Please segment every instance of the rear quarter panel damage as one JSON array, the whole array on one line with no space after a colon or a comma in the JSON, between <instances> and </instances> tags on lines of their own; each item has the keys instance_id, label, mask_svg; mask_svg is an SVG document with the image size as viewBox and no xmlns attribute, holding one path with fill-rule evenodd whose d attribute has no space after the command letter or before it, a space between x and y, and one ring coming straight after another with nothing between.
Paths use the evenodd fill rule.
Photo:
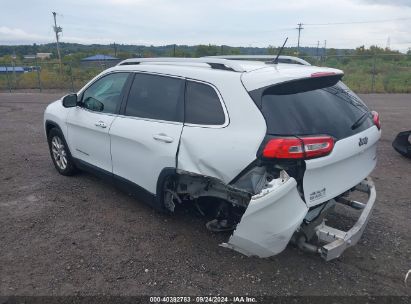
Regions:
<instances>
[{"instance_id":1,"label":"rear quarter panel damage","mask_svg":"<svg viewBox=\"0 0 411 304\"><path fill-rule=\"evenodd\" d=\"M178 157L178 162L177 169L193 173L216 178L227 184L228 184L245 168L256 159L256 153L266 133L266 123L261 113L244 88L241 83L239 75L234 75L237 77L224 78L222 82L214 81L215 87L219 92L221 99L227 110L227 120L224 126L207 126L185 125L181 135Z\"/></svg>"}]
</instances>

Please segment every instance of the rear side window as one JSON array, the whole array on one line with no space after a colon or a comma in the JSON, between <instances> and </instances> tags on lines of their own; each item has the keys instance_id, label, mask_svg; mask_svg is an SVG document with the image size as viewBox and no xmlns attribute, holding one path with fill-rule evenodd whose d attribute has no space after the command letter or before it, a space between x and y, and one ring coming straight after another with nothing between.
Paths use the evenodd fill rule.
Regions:
<instances>
[{"instance_id":1,"label":"rear side window","mask_svg":"<svg viewBox=\"0 0 411 304\"><path fill-rule=\"evenodd\" d=\"M219 98L215 90L210 86L202 83L187 81L186 87L185 106L185 122L188 123L203 125L221 125L225 123L225 115Z\"/></svg>"},{"instance_id":2,"label":"rear side window","mask_svg":"<svg viewBox=\"0 0 411 304\"><path fill-rule=\"evenodd\" d=\"M262 93L261 100L261 111L267 123L267 133L273 135L304 135L327 134L339 139L345 138L360 132L372 126L372 122L371 118L367 118L356 128L352 129L353 124L369 111L365 104L351 91L341 81L336 84L325 88L296 93L278 94L275 86L268 88Z\"/></svg>"},{"instance_id":3,"label":"rear side window","mask_svg":"<svg viewBox=\"0 0 411 304\"><path fill-rule=\"evenodd\" d=\"M136 74L132 85L130 91L125 111L125 115L146 118L169 121L183 122L184 100L184 80L177 78L146 74Z\"/></svg>"}]
</instances>

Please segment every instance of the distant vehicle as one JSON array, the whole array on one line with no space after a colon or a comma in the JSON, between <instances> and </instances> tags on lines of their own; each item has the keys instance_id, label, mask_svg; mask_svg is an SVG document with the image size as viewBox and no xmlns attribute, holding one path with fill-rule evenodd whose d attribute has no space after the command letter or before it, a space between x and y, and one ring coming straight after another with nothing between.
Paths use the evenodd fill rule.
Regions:
<instances>
[{"instance_id":1,"label":"distant vehicle","mask_svg":"<svg viewBox=\"0 0 411 304\"><path fill-rule=\"evenodd\" d=\"M399 132L392 144L393 147L397 152L406 157L411 158L411 142L410 140L411 136L411 130L409 131Z\"/></svg>"},{"instance_id":2,"label":"distant vehicle","mask_svg":"<svg viewBox=\"0 0 411 304\"><path fill-rule=\"evenodd\" d=\"M48 106L44 115L44 124L52 159L58 172L64 175L71 175L78 169L89 170L117 182L163 211L173 212L177 203L187 201L198 205L201 211L211 196L214 218L206 224L211 231L234 230L228 242L221 245L247 255L266 257L280 253L290 241L305 250L319 253L326 261L340 256L345 249L357 243L364 230L374 205L376 194L373 182L367 177L376 165L376 146L381 134L378 113L370 111L360 98L341 82L344 73L339 70L302 64L298 58L286 57L288 63L281 63L281 55L277 64L269 60L239 60L219 58L150 58L128 59L98 75L76 94L70 94ZM325 218L337 204L363 210L356 224L346 232L325 225ZM368 196L367 202L363 203L348 199L351 191L365 192Z\"/></svg>"}]
</instances>

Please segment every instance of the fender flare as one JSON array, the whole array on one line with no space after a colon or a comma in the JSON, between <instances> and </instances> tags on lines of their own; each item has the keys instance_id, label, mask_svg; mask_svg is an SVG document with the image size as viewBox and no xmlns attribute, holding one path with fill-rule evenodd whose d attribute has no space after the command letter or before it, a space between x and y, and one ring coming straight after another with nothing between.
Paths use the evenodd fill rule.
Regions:
<instances>
[{"instance_id":1,"label":"fender flare","mask_svg":"<svg viewBox=\"0 0 411 304\"><path fill-rule=\"evenodd\" d=\"M156 194L153 201L153 204L156 209L163 212L166 212L166 208L164 207L163 196L163 190L164 184L166 180L168 177L177 175L176 170L176 168L170 167L165 167L167 168L163 168L159 175L157 182L156 189Z\"/></svg>"},{"instance_id":2,"label":"fender flare","mask_svg":"<svg viewBox=\"0 0 411 304\"><path fill-rule=\"evenodd\" d=\"M45 127L46 135L47 137L49 132L52 128L56 128L59 129L62 134L64 135L64 134L60 126L55 122L51 120L46 120L45 123L44 127Z\"/></svg>"}]
</instances>

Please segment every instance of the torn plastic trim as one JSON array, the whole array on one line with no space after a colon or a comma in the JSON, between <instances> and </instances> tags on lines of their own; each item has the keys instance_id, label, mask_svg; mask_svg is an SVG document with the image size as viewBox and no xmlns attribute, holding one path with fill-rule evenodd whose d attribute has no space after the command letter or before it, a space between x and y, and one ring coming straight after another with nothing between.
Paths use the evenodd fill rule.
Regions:
<instances>
[{"instance_id":1,"label":"torn plastic trim","mask_svg":"<svg viewBox=\"0 0 411 304\"><path fill-rule=\"evenodd\" d=\"M285 249L296 229L300 226L308 211L308 208L298 193L296 180L288 176L286 172L282 171L279 178L273 180L258 194L253 196L246 210L232 235L227 243L220 244L223 247L230 248L248 256L268 257L279 253Z\"/></svg>"}]
</instances>

